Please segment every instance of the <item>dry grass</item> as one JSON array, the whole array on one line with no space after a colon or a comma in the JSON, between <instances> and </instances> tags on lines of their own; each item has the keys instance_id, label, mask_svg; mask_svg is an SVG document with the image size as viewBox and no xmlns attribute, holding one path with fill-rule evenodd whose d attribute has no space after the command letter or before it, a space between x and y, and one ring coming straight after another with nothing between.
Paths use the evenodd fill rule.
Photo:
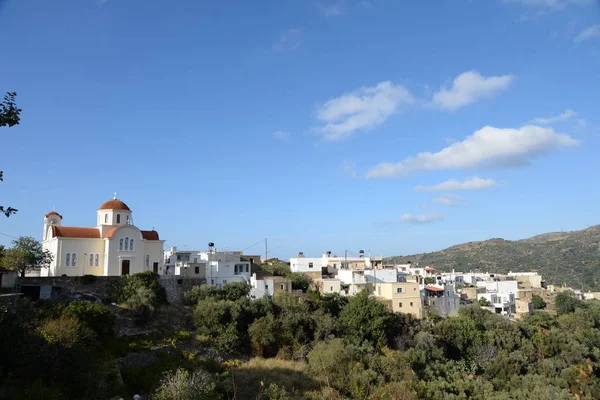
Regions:
<instances>
[{"instance_id":1,"label":"dry grass","mask_svg":"<svg viewBox=\"0 0 600 400\"><path fill-rule=\"evenodd\" d=\"M307 364L303 362L275 359L254 358L236 368L232 369L232 375L237 391L236 396L236 400L256 399L260 389L262 381L266 389L271 384L276 384L280 387L284 387L288 392L298 395L310 391L318 390L320 387L320 383L307 373Z\"/></svg>"}]
</instances>

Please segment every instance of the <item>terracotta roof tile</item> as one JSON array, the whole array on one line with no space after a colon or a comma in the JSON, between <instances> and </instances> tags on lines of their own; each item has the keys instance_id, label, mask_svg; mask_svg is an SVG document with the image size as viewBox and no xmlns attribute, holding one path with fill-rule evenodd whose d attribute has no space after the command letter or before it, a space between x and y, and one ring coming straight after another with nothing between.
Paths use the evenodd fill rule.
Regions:
<instances>
[{"instance_id":1,"label":"terracotta roof tile","mask_svg":"<svg viewBox=\"0 0 600 400\"><path fill-rule=\"evenodd\" d=\"M120 228L120 225L109 230L105 233L104 238L111 238L114 234L115 231Z\"/></svg>"},{"instance_id":2,"label":"terracotta roof tile","mask_svg":"<svg viewBox=\"0 0 600 400\"><path fill-rule=\"evenodd\" d=\"M142 235L144 240L160 240L158 232L154 230L141 230Z\"/></svg>"},{"instance_id":3,"label":"terracotta roof tile","mask_svg":"<svg viewBox=\"0 0 600 400\"><path fill-rule=\"evenodd\" d=\"M123 202L120 200L116 199L112 199L108 201L107 201L100 206L99 210L109 209L118 210L122 210L131 211L129 207Z\"/></svg>"},{"instance_id":4,"label":"terracotta roof tile","mask_svg":"<svg viewBox=\"0 0 600 400\"><path fill-rule=\"evenodd\" d=\"M50 216L55 215L61 218L62 220L63 216L54 211L52 211L45 215L46 218Z\"/></svg>"},{"instance_id":5,"label":"terracotta roof tile","mask_svg":"<svg viewBox=\"0 0 600 400\"><path fill-rule=\"evenodd\" d=\"M425 286L424 290L425 289L426 290L438 292L443 292L444 290L445 289L433 286Z\"/></svg>"},{"instance_id":6,"label":"terracotta roof tile","mask_svg":"<svg viewBox=\"0 0 600 400\"><path fill-rule=\"evenodd\" d=\"M71 227L65 226L60 226L52 225L52 237L63 237L86 238L100 238L100 231L96 228Z\"/></svg>"}]
</instances>

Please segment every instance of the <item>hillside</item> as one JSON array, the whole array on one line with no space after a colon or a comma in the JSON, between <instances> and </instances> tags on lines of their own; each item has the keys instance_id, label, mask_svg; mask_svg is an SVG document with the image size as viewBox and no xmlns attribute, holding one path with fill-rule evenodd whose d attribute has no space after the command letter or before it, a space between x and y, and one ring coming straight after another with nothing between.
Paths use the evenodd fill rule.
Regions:
<instances>
[{"instance_id":1,"label":"hillside","mask_svg":"<svg viewBox=\"0 0 600 400\"><path fill-rule=\"evenodd\" d=\"M474 270L504 273L511 271L536 271L542 274L548 284L565 284L574 288L588 290L600 289L600 224L580 231L548 233L521 240L513 241L496 238L484 241L472 242L456 245L440 251L415 255L390 257L386 260L396 263L404 263L410 261L431 266L443 271L467 271Z\"/></svg>"}]
</instances>

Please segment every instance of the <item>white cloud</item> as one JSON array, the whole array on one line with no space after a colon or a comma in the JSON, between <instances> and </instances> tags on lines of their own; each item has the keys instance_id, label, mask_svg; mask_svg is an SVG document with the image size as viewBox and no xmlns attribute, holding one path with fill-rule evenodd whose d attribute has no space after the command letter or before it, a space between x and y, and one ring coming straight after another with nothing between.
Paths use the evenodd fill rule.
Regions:
<instances>
[{"instance_id":1,"label":"white cloud","mask_svg":"<svg viewBox=\"0 0 600 400\"><path fill-rule=\"evenodd\" d=\"M463 203L465 198L463 196L452 194L443 194L434 199L436 203L447 206L454 206L459 205Z\"/></svg>"},{"instance_id":2,"label":"white cloud","mask_svg":"<svg viewBox=\"0 0 600 400\"><path fill-rule=\"evenodd\" d=\"M587 40L596 39L600 38L600 25L594 25L587 28L580 33L574 40L577 43L579 43Z\"/></svg>"},{"instance_id":3,"label":"white cloud","mask_svg":"<svg viewBox=\"0 0 600 400\"><path fill-rule=\"evenodd\" d=\"M420 192L444 191L459 190L480 190L498 186L497 182L490 178L484 179L477 177L473 177L462 182L452 179L442 183L436 185L430 186L422 186L420 185L416 186L414 190Z\"/></svg>"},{"instance_id":4,"label":"white cloud","mask_svg":"<svg viewBox=\"0 0 600 400\"><path fill-rule=\"evenodd\" d=\"M453 144L436 153L426 152L421 153L397 163L381 163L367 172L366 177L370 178L400 176L414 170L467 169L494 167L509 167L528 165L531 159L542 154L554 149L576 146L579 142L566 134L557 133L551 128L528 125L517 129L505 129L488 126L482 128L462 141Z\"/></svg>"},{"instance_id":5,"label":"white cloud","mask_svg":"<svg viewBox=\"0 0 600 400\"><path fill-rule=\"evenodd\" d=\"M273 46L273 50L278 51L291 50L295 49L302 43L303 35L303 28L292 28L281 34L277 42Z\"/></svg>"},{"instance_id":6,"label":"white cloud","mask_svg":"<svg viewBox=\"0 0 600 400\"><path fill-rule=\"evenodd\" d=\"M533 123L544 124L551 124L555 122L563 121L575 116L577 113L570 109L567 109L562 113L556 116L554 116L546 118L536 118L532 121Z\"/></svg>"},{"instance_id":7,"label":"white cloud","mask_svg":"<svg viewBox=\"0 0 600 400\"><path fill-rule=\"evenodd\" d=\"M284 141L288 141L291 135L289 132L279 130L279 131L274 132L273 135L276 138Z\"/></svg>"},{"instance_id":8,"label":"white cloud","mask_svg":"<svg viewBox=\"0 0 600 400\"><path fill-rule=\"evenodd\" d=\"M315 130L322 135L325 141L336 141L345 139L357 130L370 128L382 124L393 114L397 111L400 105L413 103L414 99L410 92L401 85L395 85L389 81L383 81L372 87L365 87L329 100L319 107L317 111L317 118L326 124Z\"/></svg>"},{"instance_id":9,"label":"white cloud","mask_svg":"<svg viewBox=\"0 0 600 400\"><path fill-rule=\"evenodd\" d=\"M329 4L325 4L319 3L317 5L322 16L328 17L332 17L339 16L345 14L345 1L341 0Z\"/></svg>"},{"instance_id":10,"label":"white cloud","mask_svg":"<svg viewBox=\"0 0 600 400\"><path fill-rule=\"evenodd\" d=\"M569 5L576 5L583 6L593 4L593 0L502 0L506 3L516 3L529 6L542 7L554 9L562 9Z\"/></svg>"},{"instance_id":11,"label":"white cloud","mask_svg":"<svg viewBox=\"0 0 600 400\"><path fill-rule=\"evenodd\" d=\"M440 214L435 212L420 214L418 215L407 213L401 216L400 220L407 223L420 224L427 223L437 221L442 219L444 217Z\"/></svg>"},{"instance_id":12,"label":"white cloud","mask_svg":"<svg viewBox=\"0 0 600 400\"><path fill-rule=\"evenodd\" d=\"M352 178L356 178L358 175L356 171L356 164L350 161L344 161L342 164L342 169L349 174Z\"/></svg>"},{"instance_id":13,"label":"white cloud","mask_svg":"<svg viewBox=\"0 0 600 400\"><path fill-rule=\"evenodd\" d=\"M461 74L455 78L450 89L441 88L433 97L433 102L438 106L444 109L455 110L483 98L488 98L505 89L509 86L513 79L512 75L485 77L475 71L468 71Z\"/></svg>"}]
</instances>

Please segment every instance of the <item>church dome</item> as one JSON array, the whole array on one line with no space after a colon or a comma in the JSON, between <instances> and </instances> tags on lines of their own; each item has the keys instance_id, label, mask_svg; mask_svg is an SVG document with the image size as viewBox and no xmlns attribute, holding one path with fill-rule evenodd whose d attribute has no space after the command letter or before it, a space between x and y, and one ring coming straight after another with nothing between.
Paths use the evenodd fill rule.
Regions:
<instances>
[{"instance_id":1,"label":"church dome","mask_svg":"<svg viewBox=\"0 0 600 400\"><path fill-rule=\"evenodd\" d=\"M123 202L121 200L115 199L110 199L112 200L107 201L100 206L98 210L124 210L129 211L131 212L130 208Z\"/></svg>"},{"instance_id":2,"label":"church dome","mask_svg":"<svg viewBox=\"0 0 600 400\"><path fill-rule=\"evenodd\" d=\"M61 215L54 211L52 211L45 215L46 219L47 218L51 216L57 216L61 219L63 218L62 215Z\"/></svg>"}]
</instances>

